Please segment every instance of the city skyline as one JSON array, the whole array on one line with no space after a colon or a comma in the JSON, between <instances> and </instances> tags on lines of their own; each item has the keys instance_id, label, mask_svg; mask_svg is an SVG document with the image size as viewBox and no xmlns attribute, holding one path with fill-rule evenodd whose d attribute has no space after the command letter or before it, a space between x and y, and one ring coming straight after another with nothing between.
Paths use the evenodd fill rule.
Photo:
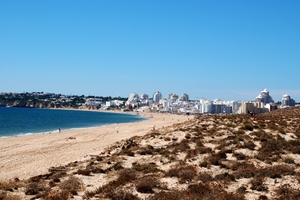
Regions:
<instances>
[{"instance_id":1,"label":"city skyline","mask_svg":"<svg viewBox=\"0 0 300 200\"><path fill-rule=\"evenodd\" d=\"M182 99L180 98L189 99L186 101L199 101L204 100L213 101L217 100L218 101L222 101L226 102L227 101L248 102L254 102L261 101L262 97L264 99L265 94L268 98L270 98L271 102L276 103L280 102L284 99L293 99L296 103L300 103L300 102L293 98L293 96L292 96L287 93L283 94L279 100L275 99L274 99L269 90L265 88L265 89L261 90L260 93L258 91L256 97L253 97L249 99L243 99L245 100L237 99L223 99L217 98L211 99L203 97L199 99L190 99L190 98L189 94L185 93L180 94L176 93L171 93L163 94L158 90L152 93L141 93L131 92L129 95L125 96L112 96L98 95L88 94L90 95L71 94L57 93L53 92L35 91L31 92L25 91L19 93L17 92L6 92L0 91L0 95L11 94L25 94L25 93L41 95L49 94L54 95L71 96L75 96L94 97L99 97L120 98L124 98L131 99L132 95L137 96L141 99L153 99L154 102L158 103L160 99L169 99L175 96L177 100L178 99ZM157 93L159 97L158 97L157 101L156 99Z\"/></svg>"},{"instance_id":2,"label":"city skyline","mask_svg":"<svg viewBox=\"0 0 300 200\"><path fill-rule=\"evenodd\" d=\"M110 96L128 97L131 92L139 94L147 93L150 97L156 91L160 91L164 97L171 93L181 95L185 93L193 100L205 99L240 100L253 100L264 88L268 89L275 102L280 101L283 95L288 94L299 103L300 99L300 24L299 1L293 0L285 2L281 1L186 1L106 1L38 1L29 0L25 2L3 0L0 9L0 92L51 92L64 94Z\"/></svg>"}]
</instances>

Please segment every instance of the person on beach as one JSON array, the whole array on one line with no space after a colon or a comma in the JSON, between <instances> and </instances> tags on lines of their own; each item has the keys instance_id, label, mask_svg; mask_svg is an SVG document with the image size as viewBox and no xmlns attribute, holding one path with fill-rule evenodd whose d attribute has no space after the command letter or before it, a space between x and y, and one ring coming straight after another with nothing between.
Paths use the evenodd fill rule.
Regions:
<instances>
[{"instance_id":1,"label":"person on beach","mask_svg":"<svg viewBox=\"0 0 300 200\"><path fill-rule=\"evenodd\" d=\"M61 129L59 127L59 133L61 133Z\"/></svg>"}]
</instances>

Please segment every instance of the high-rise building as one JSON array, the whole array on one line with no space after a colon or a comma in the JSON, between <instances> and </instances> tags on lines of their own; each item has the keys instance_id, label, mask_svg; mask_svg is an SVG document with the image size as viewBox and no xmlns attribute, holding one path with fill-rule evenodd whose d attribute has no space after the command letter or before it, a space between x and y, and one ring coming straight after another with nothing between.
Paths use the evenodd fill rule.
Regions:
<instances>
[{"instance_id":1,"label":"high-rise building","mask_svg":"<svg viewBox=\"0 0 300 200\"><path fill-rule=\"evenodd\" d=\"M281 107L291 106L295 106L295 100L290 97L290 95L286 94L284 96L283 94Z\"/></svg>"},{"instance_id":2,"label":"high-rise building","mask_svg":"<svg viewBox=\"0 0 300 200\"><path fill-rule=\"evenodd\" d=\"M150 97L146 94L142 94L140 97L140 99L144 100L148 100L149 98Z\"/></svg>"},{"instance_id":3,"label":"high-rise building","mask_svg":"<svg viewBox=\"0 0 300 200\"><path fill-rule=\"evenodd\" d=\"M205 99L200 99L201 111L201 113L213 113L214 111L214 106L212 101Z\"/></svg>"},{"instance_id":4,"label":"high-rise building","mask_svg":"<svg viewBox=\"0 0 300 200\"><path fill-rule=\"evenodd\" d=\"M126 102L125 105L132 105L130 104L134 105L138 103L139 99L139 98L138 94L134 93L131 93L130 96Z\"/></svg>"},{"instance_id":5,"label":"high-rise building","mask_svg":"<svg viewBox=\"0 0 300 200\"><path fill-rule=\"evenodd\" d=\"M274 102L271 96L269 95L269 91L266 89L265 89L262 91L261 92L256 98L256 101L263 102L264 106L265 105L268 103L274 103Z\"/></svg>"},{"instance_id":6,"label":"high-rise building","mask_svg":"<svg viewBox=\"0 0 300 200\"><path fill-rule=\"evenodd\" d=\"M240 115L241 114L245 114L253 112L255 107L253 103L251 102L243 102L239 110Z\"/></svg>"},{"instance_id":7,"label":"high-rise building","mask_svg":"<svg viewBox=\"0 0 300 200\"><path fill-rule=\"evenodd\" d=\"M156 91L153 95L153 102L155 103L159 103L159 102L162 98L162 94L158 91Z\"/></svg>"},{"instance_id":8,"label":"high-rise building","mask_svg":"<svg viewBox=\"0 0 300 200\"><path fill-rule=\"evenodd\" d=\"M185 101L188 102L189 100L189 96L188 95L184 93L180 98L181 101Z\"/></svg>"}]
</instances>

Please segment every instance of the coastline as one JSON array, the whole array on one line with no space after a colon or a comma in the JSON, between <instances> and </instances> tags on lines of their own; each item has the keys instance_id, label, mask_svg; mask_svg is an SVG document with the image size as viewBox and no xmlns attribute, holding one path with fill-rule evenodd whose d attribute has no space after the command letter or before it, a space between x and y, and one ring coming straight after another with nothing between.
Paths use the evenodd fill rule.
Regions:
<instances>
[{"instance_id":1,"label":"coastline","mask_svg":"<svg viewBox=\"0 0 300 200\"><path fill-rule=\"evenodd\" d=\"M181 115L154 113L139 113L140 116L149 119L138 122L124 123L100 126L101 127L94 127L78 129L64 130L60 133L28 135L23 137L18 137L4 138L0 140L0 180L7 180L16 178L23 179L42 174L47 173L49 168L52 167L62 166L72 162L84 160L90 155L98 155L104 151L108 146L125 139L135 136L141 136L147 134L153 127L158 128L169 126L175 123L182 122L188 120L188 116ZM131 113L123 113L127 115Z\"/></svg>"},{"instance_id":2,"label":"coastline","mask_svg":"<svg viewBox=\"0 0 300 200\"><path fill-rule=\"evenodd\" d=\"M53 123L48 127L44 127L35 129L27 130L26 128L21 131L17 132L15 131L6 133L4 132L0 132L0 140L15 137L24 137L34 135L52 134L59 133L59 129L63 129L65 131L81 129L85 129L97 127L106 126L112 124L114 124L114 122L107 122L109 121L104 122L100 121L95 121L89 124L75 124L64 126L57 125L58 123L53 124ZM122 115L132 116L137 119L131 120L124 120L127 121L133 121L131 122L138 121L143 121L148 119L138 114L133 112L111 111L98 110L88 109L83 109L61 108L25 108L28 109L47 110L68 111L72 111L100 113L104 113ZM117 123L128 123L121 120Z\"/></svg>"}]
</instances>

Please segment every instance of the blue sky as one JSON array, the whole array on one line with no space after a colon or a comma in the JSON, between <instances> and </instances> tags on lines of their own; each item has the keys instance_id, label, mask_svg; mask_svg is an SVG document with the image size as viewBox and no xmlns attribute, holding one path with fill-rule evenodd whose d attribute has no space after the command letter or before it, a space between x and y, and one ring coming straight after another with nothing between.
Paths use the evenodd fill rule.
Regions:
<instances>
[{"instance_id":1,"label":"blue sky","mask_svg":"<svg viewBox=\"0 0 300 200\"><path fill-rule=\"evenodd\" d=\"M279 1L275 0L205 0L186 1L168 0L79 0L28 0L24 1L0 0L0 92L31 92L38 91L80 95L119 96L128 97L131 92L152 96L155 91L161 91L164 97L170 93L182 94L187 93L192 100L204 97L208 99L237 100L253 100L266 87L275 101L280 101L283 94L288 94L300 103L300 0Z\"/></svg>"}]
</instances>

